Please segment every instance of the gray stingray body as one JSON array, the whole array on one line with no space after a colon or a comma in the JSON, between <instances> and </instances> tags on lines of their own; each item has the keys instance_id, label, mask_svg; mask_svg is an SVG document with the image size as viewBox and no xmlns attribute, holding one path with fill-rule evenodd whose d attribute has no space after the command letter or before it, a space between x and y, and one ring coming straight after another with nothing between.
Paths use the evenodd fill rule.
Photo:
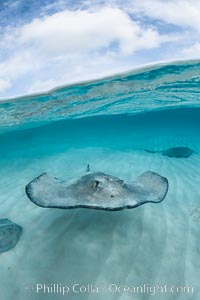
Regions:
<instances>
[{"instance_id":1,"label":"gray stingray body","mask_svg":"<svg viewBox=\"0 0 200 300\"><path fill-rule=\"evenodd\" d=\"M22 231L22 227L13 222L8 219L0 219L0 253L2 253L11 249L15 247L20 238Z\"/></svg>"},{"instance_id":2,"label":"gray stingray body","mask_svg":"<svg viewBox=\"0 0 200 300\"><path fill-rule=\"evenodd\" d=\"M139 176L137 180L131 184L127 184L122 180L118 178L101 172L91 173L84 176L75 182L71 184L62 180L50 176L45 172L30 182L26 187L26 193L30 200L39 206L44 207L61 208L65 209L76 208L88 208L108 210L119 210L127 208L133 208L149 202L158 203L164 199L168 190L168 180L156 173L148 171Z\"/></svg>"},{"instance_id":3,"label":"gray stingray body","mask_svg":"<svg viewBox=\"0 0 200 300\"><path fill-rule=\"evenodd\" d=\"M144 151L151 153L160 153L165 156L177 158L187 158L191 156L194 152L193 150L187 147L173 147L175 148L170 148L162 151L158 151L146 150Z\"/></svg>"}]
</instances>

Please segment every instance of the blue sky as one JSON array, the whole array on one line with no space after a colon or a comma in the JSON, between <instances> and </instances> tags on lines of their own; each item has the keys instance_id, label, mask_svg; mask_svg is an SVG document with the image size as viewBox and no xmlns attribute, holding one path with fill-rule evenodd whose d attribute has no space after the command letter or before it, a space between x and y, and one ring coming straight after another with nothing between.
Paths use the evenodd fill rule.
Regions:
<instances>
[{"instance_id":1,"label":"blue sky","mask_svg":"<svg viewBox=\"0 0 200 300\"><path fill-rule=\"evenodd\" d=\"M200 0L170 0L166 1L160 0L120 0L94 1L88 0L84 1L78 0L15 0L5 0L0 3L0 99L36 92L45 91L59 85L96 78L132 69L144 64L165 60L200 58Z\"/></svg>"}]
</instances>

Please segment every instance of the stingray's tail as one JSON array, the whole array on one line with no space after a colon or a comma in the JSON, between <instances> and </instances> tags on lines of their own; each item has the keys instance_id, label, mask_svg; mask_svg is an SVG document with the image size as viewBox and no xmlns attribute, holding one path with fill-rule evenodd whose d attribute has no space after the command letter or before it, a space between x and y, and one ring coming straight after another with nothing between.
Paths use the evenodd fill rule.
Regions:
<instances>
[{"instance_id":1,"label":"stingray's tail","mask_svg":"<svg viewBox=\"0 0 200 300\"><path fill-rule=\"evenodd\" d=\"M147 150L149 149L144 149L145 152L152 153L157 153L159 151Z\"/></svg>"}]
</instances>

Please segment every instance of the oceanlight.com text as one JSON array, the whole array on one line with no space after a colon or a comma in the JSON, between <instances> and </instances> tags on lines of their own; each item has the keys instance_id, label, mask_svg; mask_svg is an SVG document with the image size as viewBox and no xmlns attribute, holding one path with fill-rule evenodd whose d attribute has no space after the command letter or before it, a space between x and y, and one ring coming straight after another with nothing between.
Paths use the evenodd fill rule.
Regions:
<instances>
[{"instance_id":1,"label":"oceanlight.com text","mask_svg":"<svg viewBox=\"0 0 200 300\"><path fill-rule=\"evenodd\" d=\"M30 287L26 287L27 291L39 294L59 294L65 296L72 294L98 294L102 293L107 294L147 294L153 296L159 294L167 294L167 293L179 295L182 294L193 294L194 290L192 286L188 285L189 286L179 285L165 285L155 284L157 285L146 284L135 286L137 285L115 284L117 283L103 284L98 285L89 283L90 284L85 284L75 283L70 285L68 284L52 283L48 284L44 283L38 283Z\"/></svg>"}]
</instances>

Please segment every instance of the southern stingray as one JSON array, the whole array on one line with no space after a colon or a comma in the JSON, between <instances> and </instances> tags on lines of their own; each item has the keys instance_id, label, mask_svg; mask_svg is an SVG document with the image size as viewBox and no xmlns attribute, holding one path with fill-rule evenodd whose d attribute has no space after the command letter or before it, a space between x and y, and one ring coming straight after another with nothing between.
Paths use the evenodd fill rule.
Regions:
<instances>
[{"instance_id":1,"label":"southern stingray","mask_svg":"<svg viewBox=\"0 0 200 300\"><path fill-rule=\"evenodd\" d=\"M8 219L0 219L0 253L7 251L15 247L20 238L22 231L22 227L19 225L13 222Z\"/></svg>"},{"instance_id":2,"label":"southern stingray","mask_svg":"<svg viewBox=\"0 0 200 300\"><path fill-rule=\"evenodd\" d=\"M42 207L70 209L71 208L87 208L107 210L121 210L126 208L128 209L137 207L146 203L159 203L164 200L168 191L168 180L156 173L148 171L139 176L136 181L129 184L125 183L124 181L116 177L100 172L91 173L83 176L79 179L71 184L67 182L51 176L46 173L43 173L39 176L31 181L26 187L26 193L30 200L37 205Z\"/></svg>"},{"instance_id":3,"label":"southern stingray","mask_svg":"<svg viewBox=\"0 0 200 300\"><path fill-rule=\"evenodd\" d=\"M165 150L161 151L157 151L147 150L144 151L151 153L160 153L165 156L179 158L187 158L191 156L194 152L193 150L187 147L172 147L174 148L169 148Z\"/></svg>"}]
</instances>

